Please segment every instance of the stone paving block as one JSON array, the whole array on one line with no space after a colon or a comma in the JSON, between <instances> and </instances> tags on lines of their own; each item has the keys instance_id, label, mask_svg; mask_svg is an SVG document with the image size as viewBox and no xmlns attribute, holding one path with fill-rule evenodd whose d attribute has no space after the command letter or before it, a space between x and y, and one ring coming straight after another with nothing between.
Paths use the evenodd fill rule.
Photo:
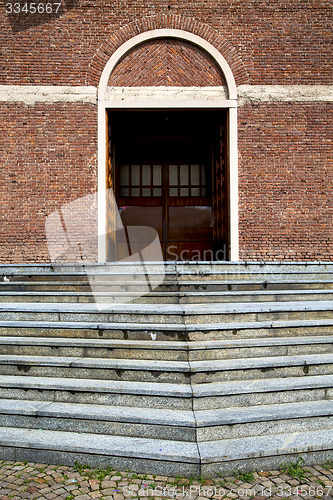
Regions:
<instances>
[{"instance_id":1,"label":"stone paving block","mask_svg":"<svg viewBox=\"0 0 333 500\"><path fill-rule=\"evenodd\" d=\"M118 493L118 494L113 495L114 500L122 500L124 499L124 495Z\"/></svg>"},{"instance_id":2,"label":"stone paving block","mask_svg":"<svg viewBox=\"0 0 333 500\"><path fill-rule=\"evenodd\" d=\"M276 483L277 484L284 483L285 480L289 478L285 476L284 477L280 476L282 477L278 477L272 478L272 482Z\"/></svg>"},{"instance_id":3,"label":"stone paving block","mask_svg":"<svg viewBox=\"0 0 333 500\"><path fill-rule=\"evenodd\" d=\"M77 496L81 494L80 490L76 489L74 490L73 491L72 489L71 494L76 497Z\"/></svg>"},{"instance_id":4,"label":"stone paving block","mask_svg":"<svg viewBox=\"0 0 333 500\"><path fill-rule=\"evenodd\" d=\"M102 490L101 490L103 494L103 496L106 495L113 495L114 493L114 488L109 488L103 489L102 487Z\"/></svg>"},{"instance_id":5,"label":"stone paving block","mask_svg":"<svg viewBox=\"0 0 333 500\"><path fill-rule=\"evenodd\" d=\"M12 495L21 499L26 498L33 500L58 500L64 499L71 493L77 498L86 496L90 498L111 498L121 500L129 498L124 495L125 487L137 493L141 500L145 499L154 500L154 495L147 496L147 489L151 483L158 484L161 489L168 486L169 490L176 488L174 478L165 477L166 481L154 479L152 475L144 479L145 474L132 479L131 474L122 472L120 476L106 476L101 484L96 478L87 479L84 473L81 475L69 467L60 474L61 482L65 476L76 480L76 484L61 485L54 481L54 477L50 466L41 474L31 463L29 472L22 472L22 477L16 478L17 471L13 474L14 463L0 463L0 476L13 477L12 482L1 480L0 493L1 500ZM246 482L236 481L234 476L228 476L230 484L222 482L220 477L206 480L203 485L199 481L194 481L192 487L196 487L198 491L190 496L183 493L176 495L176 500L193 500L197 498L221 500L222 496L214 493L214 488L218 488L222 485L228 498L249 498L248 492L252 493L256 499L267 498L267 490L271 494L270 498L281 498L281 491L285 491L287 497L291 498L288 494L291 488L292 495L301 498L299 493L295 495L295 491L304 492L310 488L324 490L318 480L322 480L326 485L332 484L333 470L329 470L316 467L309 471L307 480L299 481L282 472L270 471L268 475L259 473L269 471L262 471L255 473L253 482ZM181 482L178 481L178 487L189 488L189 481L185 479ZM116 481L111 481L113 477L118 478L118 485L116 488ZM313 499L313 495L302 495L303 499L307 497ZM318 472L314 479L311 473L315 471ZM27 483L28 477L32 478L31 482ZM156 496L156 500L161 500L161 496ZM57 474L57 468L53 472ZM114 492L118 488L120 492Z\"/></svg>"},{"instance_id":6,"label":"stone paving block","mask_svg":"<svg viewBox=\"0 0 333 500\"><path fill-rule=\"evenodd\" d=\"M128 486L128 490L133 491L138 491L140 488L138 484L135 484L131 482Z\"/></svg>"},{"instance_id":7,"label":"stone paving block","mask_svg":"<svg viewBox=\"0 0 333 500\"><path fill-rule=\"evenodd\" d=\"M52 487L46 486L48 487L44 487L39 491L44 495L45 495L50 492L52 491Z\"/></svg>"},{"instance_id":8,"label":"stone paving block","mask_svg":"<svg viewBox=\"0 0 333 500\"><path fill-rule=\"evenodd\" d=\"M71 491L76 489L78 487L74 484L69 484L71 485L66 485L65 488L68 492L72 492Z\"/></svg>"},{"instance_id":9,"label":"stone paving block","mask_svg":"<svg viewBox=\"0 0 333 500\"><path fill-rule=\"evenodd\" d=\"M116 487L116 482L112 480L103 480L101 484L101 488L105 488Z\"/></svg>"}]
</instances>

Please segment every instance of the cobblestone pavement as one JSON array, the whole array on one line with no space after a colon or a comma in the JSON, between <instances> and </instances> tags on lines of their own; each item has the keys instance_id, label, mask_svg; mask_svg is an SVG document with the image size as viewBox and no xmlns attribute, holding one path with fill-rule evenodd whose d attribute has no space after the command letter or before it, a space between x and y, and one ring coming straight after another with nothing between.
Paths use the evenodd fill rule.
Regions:
<instances>
[{"instance_id":1,"label":"cobblestone pavement","mask_svg":"<svg viewBox=\"0 0 333 500\"><path fill-rule=\"evenodd\" d=\"M280 470L263 471L240 473L224 477L195 477L188 479L127 472L120 472L110 469L91 469L79 463L72 467L23 462L0 461L0 500L39 499L51 500L55 499L73 500L108 499L117 500L137 498L141 500L166 499L175 498L180 500L235 499L251 499L260 500L268 498L276 500L305 498L310 499L318 498L333 499L333 462L318 466L305 466L300 458L299 462L290 463Z\"/></svg>"}]
</instances>

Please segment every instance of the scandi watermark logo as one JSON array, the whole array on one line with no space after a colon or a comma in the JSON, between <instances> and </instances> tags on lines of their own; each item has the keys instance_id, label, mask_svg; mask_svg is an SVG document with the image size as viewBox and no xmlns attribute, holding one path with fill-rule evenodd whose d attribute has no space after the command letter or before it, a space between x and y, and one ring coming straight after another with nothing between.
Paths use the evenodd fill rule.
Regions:
<instances>
[{"instance_id":1,"label":"scandi watermark logo","mask_svg":"<svg viewBox=\"0 0 333 500\"><path fill-rule=\"evenodd\" d=\"M31 0L5 0L5 11L10 21L13 31L20 31L49 22L55 18L59 17L79 5L79 0L39 0L35 1Z\"/></svg>"},{"instance_id":2,"label":"scandi watermark logo","mask_svg":"<svg viewBox=\"0 0 333 500\"><path fill-rule=\"evenodd\" d=\"M124 226L122 222L113 192L110 188L106 193L106 202L108 213L108 230L98 236L97 230L98 218L98 194L96 193L80 198L63 206L49 215L46 219L45 225L47 244L51 261L58 272L65 273L70 273L70 264L75 264L75 270L87 275L96 306L100 309L108 308L112 304L130 302L152 291L164 281L165 271L162 249L157 231L153 228L148 226ZM106 243L107 257L107 264L101 265L96 265L98 249L98 237L101 245Z\"/></svg>"}]
</instances>

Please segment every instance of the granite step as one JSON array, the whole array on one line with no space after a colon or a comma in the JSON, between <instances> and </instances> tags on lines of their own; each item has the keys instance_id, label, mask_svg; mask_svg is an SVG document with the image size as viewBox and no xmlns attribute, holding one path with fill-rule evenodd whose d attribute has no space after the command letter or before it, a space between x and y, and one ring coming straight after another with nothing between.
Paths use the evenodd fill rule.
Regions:
<instances>
[{"instance_id":1,"label":"granite step","mask_svg":"<svg viewBox=\"0 0 333 500\"><path fill-rule=\"evenodd\" d=\"M311 430L321 430L332 426L333 401L317 401L276 405L254 406L238 408L211 410L185 411L169 409L160 409L137 407L104 406L46 401L17 401L3 398L0 402L0 427L9 427L53 430L139 437L158 439L181 440L187 442L220 440L263 435L269 435L287 432L305 432Z\"/></svg>"},{"instance_id":2,"label":"granite step","mask_svg":"<svg viewBox=\"0 0 333 500\"><path fill-rule=\"evenodd\" d=\"M333 350L333 336L329 335L323 336L314 336L252 339L217 340L205 341L157 341L106 339L90 339L76 338L4 336L0 337L0 355L34 355L51 357L55 356L66 357L66 356L92 358L154 360L187 361L222 360L247 357L288 356L303 354L331 354Z\"/></svg>"},{"instance_id":3,"label":"granite step","mask_svg":"<svg viewBox=\"0 0 333 500\"><path fill-rule=\"evenodd\" d=\"M184 410L193 410L225 409L237 407L259 406L302 402L333 400L333 374L312 376L232 381L215 383L197 384L168 384L157 382L119 381L66 378L0 375L0 398L5 399L42 401L119 406L127 406Z\"/></svg>"},{"instance_id":4,"label":"granite step","mask_svg":"<svg viewBox=\"0 0 333 500\"><path fill-rule=\"evenodd\" d=\"M157 341L106 339L97 339L45 337L13 337L5 336L0 338L0 355L35 355L49 357L78 357L91 358L153 360L187 361L188 357L188 351L187 342L181 341ZM320 340L317 345L323 345Z\"/></svg>"},{"instance_id":5,"label":"granite step","mask_svg":"<svg viewBox=\"0 0 333 500\"><path fill-rule=\"evenodd\" d=\"M166 280L177 278L183 280L190 278L195 281L200 280L208 281L214 277L245 280L262 276L281 279L291 276L301 278L333 279L333 268L332 263L324 265L311 265L305 266L270 264L261 266L257 265L247 265L237 264L233 265L214 263L209 267L202 265L193 266L186 264L175 267L169 264L161 263L139 265L134 263L133 265L101 265L73 266L54 268L46 268L42 270L32 268L15 266L4 268L0 267L0 281L15 281L19 279L23 281L43 281L49 279L56 281L71 279L77 281L91 279L124 279L131 278L138 279L150 276L151 278L165 276Z\"/></svg>"},{"instance_id":6,"label":"granite step","mask_svg":"<svg viewBox=\"0 0 333 500\"><path fill-rule=\"evenodd\" d=\"M174 361L114 359L96 358L62 357L1 355L0 358L0 375L25 375L29 377L70 377L86 379L107 380L143 382L157 382L171 384L190 384L190 365L186 362Z\"/></svg>"},{"instance_id":7,"label":"granite step","mask_svg":"<svg viewBox=\"0 0 333 500\"><path fill-rule=\"evenodd\" d=\"M306 464L311 465L328 462L332 457L332 434L333 428L332 423L328 428L303 432L288 432L277 434L236 438L202 442L198 442L198 447L201 459L201 475L231 474L236 470L245 471L254 470L269 470L276 469L287 462L296 462L302 454L306 459Z\"/></svg>"},{"instance_id":8,"label":"granite step","mask_svg":"<svg viewBox=\"0 0 333 500\"><path fill-rule=\"evenodd\" d=\"M53 463L72 464L74 460L94 466L111 466L119 470L133 469L139 472L156 473L167 475L196 475L212 473L230 473L237 469L250 469L255 463L255 468L266 466L269 470L273 459L275 464L297 456L301 453L308 452L307 457L309 465L326 457L331 447L332 428L301 433L287 433L276 435L251 437L193 443L188 442L128 437L126 436L109 436L85 433L3 427L0 431L0 447L2 457L6 452L7 460L22 461L30 461L38 453L40 463Z\"/></svg>"},{"instance_id":9,"label":"granite step","mask_svg":"<svg viewBox=\"0 0 333 500\"><path fill-rule=\"evenodd\" d=\"M234 281L220 279L207 281L204 280L198 281L185 280L177 279L165 281L154 288L156 293L178 292L179 293L193 293L208 292L212 294L215 292L222 292L243 291L247 292L256 291L288 291L307 290L311 291L315 290L332 292L333 288L333 280L323 280L272 279L268 279L246 280L232 280ZM8 282L0 281L0 292L59 292L63 291L76 293L81 292L91 292L92 288L88 281L70 281L66 280L48 281L10 281L10 277ZM119 294L129 293L135 296L138 292L147 293L147 281L133 280L123 280L117 283L114 280L107 284L103 281L99 282L95 281L93 288L94 292L103 293L112 291L112 293Z\"/></svg>"},{"instance_id":10,"label":"granite step","mask_svg":"<svg viewBox=\"0 0 333 500\"><path fill-rule=\"evenodd\" d=\"M81 462L156 473L189 475L275 465L302 452L307 454L307 461L323 459L332 453L333 357L333 263L171 263L124 264L0 266L0 457L12 453L15 460L29 460L35 457L47 462Z\"/></svg>"},{"instance_id":11,"label":"granite step","mask_svg":"<svg viewBox=\"0 0 333 500\"><path fill-rule=\"evenodd\" d=\"M333 374L323 375L298 377L274 378L261 378L250 380L236 380L225 382L198 384L192 384L193 398L193 410L224 409L236 407L261 406L290 403L329 400L333 400Z\"/></svg>"},{"instance_id":12,"label":"granite step","mask_svg":"<svg viewBox=\"0 0 333 500\"><path fill-rule=\"evenodd\" d=\"M198 441L211 441L232 439L253 436L271 435L289 432L299 433L316 430L322 430L333 426L333 400L275 404L269 404L261 406L256 406L240 407L211 410L201 410L195 411L195 417L197 428L197 437Z\"/></svg>"},{"instance_id":13,"label":"granite step","mask_svg":"<svg viewBox=\"0 0 333 500\"><path fill-rule=\"evenodd\" d=\"M235 291L222 292L220 291L210 292L206 291L186 292L177 292L173 291L165 292L152 292L138 296L138 292L103 292L71 291L56 291L52 292L40 291L0 291L0 302L35 303L94 303L95 301L102 302L106 304L121 303L162 304L189 304L222 303L237 302L241 303L254 302L277 302L300 301L316 301L333 300L333 289L331 290L293 290Z\"/></svg>"},{"instance_id":14,"label":"granite step","mask_svg":"<svg viewBox=\"0 0 333 500\"><path fill-rule=\"evenodd\" d=\"M259 378L264 379L276 378L301 377L305 375L330 375L333 371L333 353L325 354L300 355L286 356L240 358L220 360L190 361L191 379L191 384L206 384L216 382L222 382L240 380L255 380Z\"/></svg>"},{"instance_id":15,"label":"granite step","mask_svg":"<svg viewBox=\"0 0 333 500\"><path fill-rule=\"evenodd\" d=\"M186 411L192 411L192 391L189 384L168 384L157 382L151 383L147 382L107 380L95 380L74 378L38 377L20 375L16 376L0 375L0 398L5 399L21 400L48 401L94 405L103 405L126 407L135 407L168 409Z\"/></svg>"},{"instance_id":16,"label":"granite step","mask_svg":"<svg viewBox=\"0 0 333 500\"><path fill-rule=\"evenodd\" d=\"M31 377L41 376L50 377L74 377L86 379L151 382L182 384L203 384L239 380L254 380L258 378L274 378L301 377L305 375L327 375L333 372L333 353L328 354L313 354L286 356L260 357L209 360L199 361L173 361L157 359L124 359L50 356L0 355L0 375L25 375Z\"/></svg>"},{"instance_id":17,"label":"granite step","mask_svg":"<svg viewBox=\"0 0 333 500\"><path fill-rule=\"evenodd\" d=\"M158 439L166 439L174 441L196 442L196 425L193 411L186 411L170 409L100 405L56 402L48 401L36 401L0 399L0 427L8 427L55 430L84 433L92 433L117 436L127 436Z\"/></svg>"},{"instance_id":18,"label":"granite step","mask_svg":"<svg viewBox=\"0 0 333 500\"><path fill-rule=\"evenodd\" d=\"M5 454L9 461L15 456L15 460L23 461L28 460L38 453L40 463L52 463L73 464L75 460L85 464L103 467L110 466L117 470L132 470L150 473L163 473L170 476L180 474L185 476L200 472L200 459L197 444L192 442L176 441L161 439L137 438L126 436L103 435L99 434L5 427L0 427L0 458Z\"/></svg>"},{"instance_id":19,"label":"granite step","mask_svg":"<svg viewBox=\"0 0 333 500\"><path fill-rule=\"evenodd\" d=\"M188 342L189 349L188 354L189 361L220 360L247 358L269 357L282 356L293 356L305 354L311 354L315 355L322 354L332 354L333 350L333 335L321 336L317 336L286 337L278 338L274 337L226 340L196 341L192 341Z\"/></svg>"},{"instance_id":20,"label":"granite step","mask_svg":"<svg viewBox=\"0 0 333 500\"><path fill-rule=\"evenodd\" d=\"M1 337L9 336L55 338L100 339L158 341L171 341L175 342L184 341L212 341L238 339L253 339L297 337L297 343L302 337L309 336L333 335L333 319L315 320L267 321L232 323L182 324L165 323L161 324L156 323L108 322L50 321L18 321L14 320L6 321L0 320L0 327Z\"/></svg>"},{"instance_id":21,"label":"granite step","mask_svg":"<svg viewBox=\"0 0 333 500\"><path fill-rule=\"evenodd\" d=\"M247 322L306 319L333 319L333 301L305 301L295 302L271 302L210 304L161 304L157 306L153 304L72 304L60 303L56 304L42 303L0 303L0 320L8 321L13 320L20 321L73 321L100 322L104 323L111 322L162 323L206 324L220 322L224 323L239 322Z\"/></svg>"}]
</instances>

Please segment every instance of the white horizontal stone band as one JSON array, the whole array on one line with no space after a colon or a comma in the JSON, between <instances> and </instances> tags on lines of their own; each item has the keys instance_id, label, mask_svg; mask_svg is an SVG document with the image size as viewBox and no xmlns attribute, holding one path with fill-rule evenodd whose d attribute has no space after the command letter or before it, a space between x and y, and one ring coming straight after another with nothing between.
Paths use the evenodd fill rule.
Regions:
<instances>
[{"instance_id":1,"label":"white horizontal stone band","mask_svg":"<svg viewBox=\"0 0 333 500\"><path fill-rule=\"evenodd\" d=\"M108 87L104 97L100 97L105 107L130 108L203 108L207 107L224 108L237 107L237 100L228 100L228 91L227 87L220 86L212 87L181 87L159 86L157 87Z\"/></svg>"},{"instance_id":2,"label":"white horizontal stone band","mask_svg":"<svg viewBox=\"0 0 333 500\"><path fill-rule=\"evenodd\" d=\"M223 108L223 102L227 100L227 89L223 87L109 87L105 100L112 105L123 107L130 106L137 107L139 101L143 103L147 100L156 102L157 108L163 104L167 107L174 107L190 101L197 101L201 103L208 102L215 103L215 107L219 102ZM48 86L20 85L0 85L0 102L22 102L29 106L38 103L54 103L58 102L67 103L97 103L97 87L91 86ZM237 88L238 96L237 102L239 106L249 103L294 102L333 102L333 85L242 85Z\"/></svg>"},{"instance_id":3,"label":"white horizontal stone band","mask_svg":"<svg viewBox=\"0 0 333 500\"><path fill-rule=\"evenodd\" d=\"M0 85L0 102L22 102L27 105L33 105L36 103L55 103L59 102L66 103L76 102L97 104L97 87L91 86L48 86L22 85Z\"/></svg>"},{"instance_id":4,"label":"white horizontal stone band","mask_svg":"<svg viewBox=\"0 0 333 500\"><path fill-rule=\"evenodd\" d=\"M316 102L320 101L325 102L333 102L333 85L252 85L242 85L237 88L238 94L238 104L241 105L250 102L256 102L260 103L265 102Z\"/></svg>"}]
</instances>

